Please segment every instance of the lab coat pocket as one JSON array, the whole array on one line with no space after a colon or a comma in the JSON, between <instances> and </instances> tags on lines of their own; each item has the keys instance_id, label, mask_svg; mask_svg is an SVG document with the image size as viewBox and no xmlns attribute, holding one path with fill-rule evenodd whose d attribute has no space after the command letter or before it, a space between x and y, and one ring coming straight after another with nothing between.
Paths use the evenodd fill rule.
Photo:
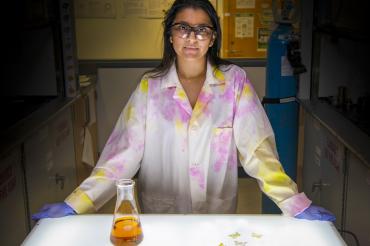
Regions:
<instances>
[{"instance_id":1,"label":"lab coat pocket","mask_svg":"<svg viewBox=\"0 0 370 246\"><path fill-rule=\"evenodd\" d=\"M228 164L232 164L232 162L236 162L236 155L235 147L233 147L233 128L228 126L224 126L220 127L216 127L213 129L211 143L211 167L214 172L222 172L222 170L225 170Z\"/></svg>"},{"instance_id":2,"label":"lab coat pocket","mask_svg":"<svg viewBox=\"0 0 370 246\"><path fill-rule=\"evenodd\" d=\"M147 193L142 192L142 202L143 210L147 213L174 213L175 211L175 198L167 197L159 195L154 195Z\"/></svg>"}]
</instances>

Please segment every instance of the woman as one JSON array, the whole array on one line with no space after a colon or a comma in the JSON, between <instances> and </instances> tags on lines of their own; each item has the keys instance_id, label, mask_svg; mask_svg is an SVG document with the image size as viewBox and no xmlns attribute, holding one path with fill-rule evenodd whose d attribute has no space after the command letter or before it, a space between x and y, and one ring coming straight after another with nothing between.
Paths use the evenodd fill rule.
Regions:
<instances>
[{"instance_id":1,"label":"woman","mask_svg":"<svg viewBox=\"0 0 370 246\"><path fill-rule=\"evenodd\" d=\"M90 176L62 203L48 205L39 213L34 215L34 219L63 216L78 213L94 212L115 195L115 179L133 177L139 169L139 200L143 213L236 213L237 180L237 153L245 171L257 180L262 191L270 197L286 215L309 219L334 220L334 216L322 208L311 205L311 201L302 193L298 193L296 185L284 172L277 158L275 143L272 129L261 105L245 73L242 69L219 58L221 42L221 33L219 21L215 10L208 0L176 0L167 13L164 22L164 50L161 64L153 70L145 74L123 111L104 149L97 165Z\"/></svg>"}]
</instances>

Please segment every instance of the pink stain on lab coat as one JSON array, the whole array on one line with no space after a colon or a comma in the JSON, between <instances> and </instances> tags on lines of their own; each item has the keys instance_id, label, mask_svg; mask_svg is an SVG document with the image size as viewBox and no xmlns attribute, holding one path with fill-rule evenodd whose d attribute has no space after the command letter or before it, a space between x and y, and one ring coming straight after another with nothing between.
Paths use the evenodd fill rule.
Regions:
<instances>
[{"instance_id":1,"label":"pink stain on lab coat","mask_svg":"<svg viewBox=\"0 0 370 246\"><path fill-rule=\"evenodd\" d=\"M233 90L232 86L228 86L223 94L220 95L220 99L221 98L227 102L233 102L234 100L234 88Z\"/></svg>"},{"instance_id":2,"label":"pink stain on lab coat","mask_svg":"<svg viewBox=\"0 0 370 246\"><path fill-rule=\"evenodd\" d=\"M257 97L258 96L253 96L253 98L248 98L244 96L244 97L240 99L237 112L236 113L235 117L242 117L252 113L257 112L259 115L259 105L260 103Z\"/></svg>"},{"instance_id":3,"label":"pink stain on lab coat","mask_svg":"<svg viewBox=\"0 0 370 246\"><path fill-rule=\"evenodd\" d=\"M118 143L122 136L123 130L119 129L120 130L115 129L110 136L107 142L108 145L115 143Z\"/></svg>"},{"instance_id":4,"label":"pink stain on lab coat","mask_svg":"<svg viewBox=\"0 0 370 246\"><path fill-rule=\"evenodd\" d=\"M229 156L228 165L228 169L232 169L231 170L237 167L237 153L236 151L232 151Z\"/></svg>"},{"instance_id":5,"label":"pink stain on lab coat","mask_svg":"<svg viewBox=\"0 0 370 246\"><path fill-rule=\"evenodd\" d=\"M229 151L230 143L232 135L232 130L227 128L228 129L221 130L221 132L216 136L212 145L212 149L215 150L216 158L216 160L213 166L213 168L215 172L219 172L221 169L223 165L227 163Z\"/></svg>"},{"instance_id":6,"label":"pink stain on lab coat","mask_svg":"<svg viewBox=\"0 0 370 246\"><path fill-rule=\"evenodd\" d=\"M141 144L136 145L135 150L138 152L142 152L144 150L145 144L143 143L139 143Z\"/></svg>"},{"instance_id":7,"label":"pink stain on lab coat","mask_svg":"<svg viewBox=\"0 0 370 246\"><path fill-rule=\"evenodd\" d=\"M125 165L121 164L126 162L123 160L121 162L115 165L115 170L120 177L123 173L124 171L124 166Z\"/></svg>"},{"instance_id":8,"label":"pink stain on lab coat","mask_svg":"<svg viewBox=\"0 0 370 246\"><path fill-rule=\"evenodd\" d=\"M205 180L204 173L200 168L199 166L194 166L190 168L189 173L190 171L190 176L196 179L200 188L203 189L205 189Z\"/></svg>"},{"instance_id":9,"label":"pink stain on lab coat","mask_svg":"<svg viewBox=\"0 0 370 246\"><path fill-rule=\"evenodd\" d=\"M175 113L175 109L173 105L171 105L167 100L162 107L161 110L163 116L166 120L171 121L174 119Z\"/></svg>"},{"instance_id":10,"label":"pink stain on lab coat","mask_svg":"<svg viewBox=\"0 0 370 246\"><path fill-rule=\"evenodd\" d=\"M115 163L114 164L111 169L110 172L107 172L106 177L110 179L119 179L123 174L125 169L124 168L124 164L126 161L122 159L119 162Z\"/></svg>"},{"instance_id":11,"label":"pink stain on lab coat","mask_svg":"<svg viewBox=\"0 0 370 246\"><path fill-rule=\"evenodd\" d=\"M168 89L163 92L163 96L159 98L159 99L157 102L157 109L158 107L161 111L161 113L165 119L169 121L173 121L175 116L176 111L174 106L172 102L174 101L172 101L174 90L172 89Z\"/></svg>"},{"instance_id":12,"label":"pink stain on lab coat","mask_svg":"<svg viewBox=\"0 0 370 246\"><path fill-rule=\"evenodd\" d=\"M180 115L180 120L184 123L188 122L190 118L190 116L186 111L181 108L178 110L179 117Z\"/></svg>"},{"instance_id":13,"label":"pink stain on lab coat","mask_svg":"<svg viewBox=\"0 0 370 246\"><path fill-rule=\"evenodd\" d=\"M113 180L117 179L116 175L117 176L115 173L107 172L109 173L105 173L107 174L105 175L108 179Z\"/></svg>"},{"instance_id":14,"label":"pink stain on lab coat","mask_svg":"<svg viewBox=\"0 0 370 246\"><path fill-rule=\"evenodd\" d=\"M120 148L119 148L118 144L108 144L110 145L106 145L106 147L105 147L102 155L102 159L107 160L105 161L111 160L120 152Z\"/></svg>"},{"instance_id":15,"label":"pink stain on lab coat","mask_svg":"<svg viewBox=\"0 0 370 246\"><path fill-rule=\"evenodd\" d=\"M213 96L211 96L213 95L209 93L204 91L201 91L199 95L197 100L202 103L206 103L211 100Z\"/></svg>"},{"instance_id":16,"label":"pink stain on lab coat","mask_svg":"<svg viewBox=\"0 0 370 246\"><path fill-rule=\"evenodd\" d=\"M117 137L115 141L112 141L105 146L101 158L108 161L114 159L128 147L131 141L131 145L132 143L133 145L135 140L134 137L129 138L134 134L130 134L124 131L123 130L121 134L119 134L119 138Z\"/></svg>"},{"instance_id":17,"label":"pink stain on lab coat","mask_svg":"<svg viewBox=\"0 0 370 246\"><path fill-rule=\"evenodd\" d=\"M210 116L211 111L210 110L208 106L209 102L213 99L214 95L208 92L202 91L201 92L197 100L201 103L202 107L203 114L206 116Z\"/></svg>"}]
</instances>

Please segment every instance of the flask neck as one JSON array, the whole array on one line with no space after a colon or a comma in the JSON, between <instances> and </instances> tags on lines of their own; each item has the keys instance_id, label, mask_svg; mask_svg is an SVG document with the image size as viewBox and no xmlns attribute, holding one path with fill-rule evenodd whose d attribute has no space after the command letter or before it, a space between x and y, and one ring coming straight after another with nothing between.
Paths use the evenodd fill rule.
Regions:
<instances>
[{"instance_id":1,"label":"flask neck","mask_svg":"<svg viewBox=\"0 0 370 246\"><path fill-rule=\"evenodd\" d=\"M134 187L135 183L133 180L129 179L121 179L116 182L117 192L117 201L120 201L127 200L131 201L135 200L134 195Z\"/></svg>"},{"instance_id":2,"label":"flask neck","mask_svg":"<svg viewBox=\"0 0 370 246\"><path fill-rule=\"evenodd\" d=\"M134 200L134 197L133 186L127 186L121 187L117 186L117 199L121 200Z\"/></svg>"}]
</instances>

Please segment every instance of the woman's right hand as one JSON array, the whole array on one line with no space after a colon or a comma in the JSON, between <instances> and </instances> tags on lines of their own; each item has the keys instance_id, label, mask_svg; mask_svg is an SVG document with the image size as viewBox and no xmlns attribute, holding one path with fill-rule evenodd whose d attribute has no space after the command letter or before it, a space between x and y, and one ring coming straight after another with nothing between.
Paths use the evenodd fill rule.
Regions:
<instances>
[{"instance_id":1,"label":"woman's right hand","mask_svg":"<svg viewBox=\"0 0 370 246\"><path fill-rule=\"evenodd\" d=\"M39 212L32 215L32 220L38 220L44 218L53 218L62 217L70 215L74 215L77 214L71 207L64 202L60 202L60 203L47 204L43 206Z\"/></svg>"}]
</instances>

